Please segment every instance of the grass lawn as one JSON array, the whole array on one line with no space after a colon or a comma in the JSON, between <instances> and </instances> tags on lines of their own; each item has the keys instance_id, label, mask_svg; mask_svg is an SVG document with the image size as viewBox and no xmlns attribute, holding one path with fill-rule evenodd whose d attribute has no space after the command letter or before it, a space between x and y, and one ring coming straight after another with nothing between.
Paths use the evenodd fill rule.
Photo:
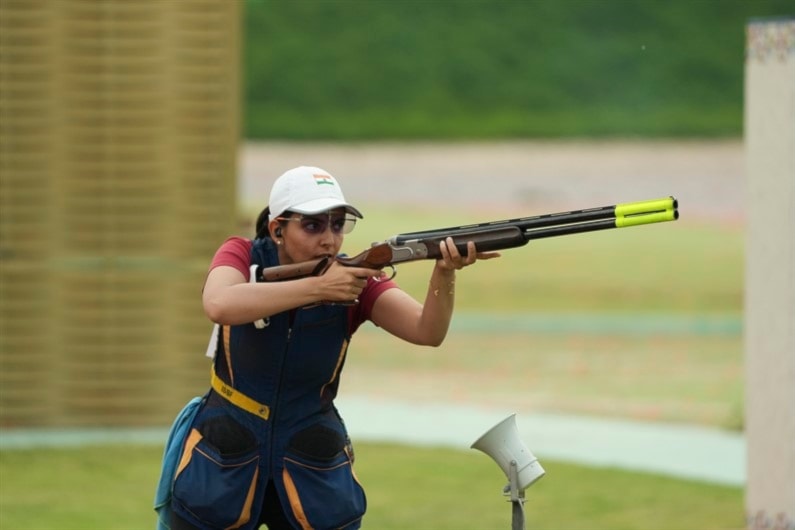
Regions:
<instances>
[{"instance_id":1,"label":"grass lawn","mask_svg":"<svg viewBox=\"0 0 795 530\"><path fill-rule=\"evenodd\" d=\"M152 501L162 452L160 447L101 446L80 449L0 451L0 528L7 530L136 530L155 527ZM527 490L527 528L615 530L627 529L674 530L744 528L743 492L740 488L718 486L617 470L589 468L545 460L546 476ZM501 491L506 482L501 470L485 455L480 452L374 444L356 444L356 472L368 491L368 511L362 527L381 530L427 529L432 530L472 530L511 528L511 509Z\"/></svg>"},{"instance_id":2,"label":"grass lawn","mask_svg":"<svg viewBox=\"0 0 795 530\"><path fill-rule=\"evenodd\" d=\"M440 348L432 349L408 346L378 330L360 331L350 348L340 392L392 399L406 399L421 403L445 402L461 404L466 403L525 411L585 414L651 421L676 421L734 429L742 428L743 394L743 360L740 336L645 336L529 333L517 332L496 334L456 331Z\"/></svg>"}]
</instances>

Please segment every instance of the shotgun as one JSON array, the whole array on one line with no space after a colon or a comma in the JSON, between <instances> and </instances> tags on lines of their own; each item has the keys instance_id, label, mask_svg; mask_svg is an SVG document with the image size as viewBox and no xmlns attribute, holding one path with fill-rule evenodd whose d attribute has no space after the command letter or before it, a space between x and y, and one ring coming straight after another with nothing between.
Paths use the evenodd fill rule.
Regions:
<instances>
[{"instance_id":1,"label":"shotgun","mask_svg":"<svg viewBox=\"0 0 795 530\"><path fill-rule=\"evenodd\" d=\"M467 242L473 241L478 252L494 251L524 246L531 240L608 229L678 220L678 201L672 197L628 203L506 220L400 234L387 239L351 258L343 255L333 258L327 257L300 263L256 269L254 281L274 282L324 274L334 259L343 265L379 269L389 267L393 270L392 278L396 273L395 264L417 260L441 258L439 242L451 236L459 252L465 256L467 252Z\"/></svg>"}]
</instances>

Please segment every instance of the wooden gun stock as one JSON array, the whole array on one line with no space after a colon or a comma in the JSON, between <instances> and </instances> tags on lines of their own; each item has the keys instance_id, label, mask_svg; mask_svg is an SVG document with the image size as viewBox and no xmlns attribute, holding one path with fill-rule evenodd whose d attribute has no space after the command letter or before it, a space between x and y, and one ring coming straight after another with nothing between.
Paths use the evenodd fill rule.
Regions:
<instances>
[{"instance_id":1,"label":"wooden gun stock","mask_svg":"<svg viewBox=\"0 0 795 530\"><path fill-rule=\"evenodd\" d=\"M284 281L312 276L317 276L323 274L331 264L331 258L326 257L296 264L281 265L259 269L257 281L272 282Z\"/></svg>"},{"instance_id":2,"label":"wooden gun stock","mask_svg":"<svg viewBox=\"0 0 795 530\"><path fill-rule=\"evenodd\" d=\"M393 257L392 249L388 243L379 243L353 257L337 257L336 261L346 266L357 267L362 267L376 269L381 269L391 264Z\"/></svg>"}]
</instances>

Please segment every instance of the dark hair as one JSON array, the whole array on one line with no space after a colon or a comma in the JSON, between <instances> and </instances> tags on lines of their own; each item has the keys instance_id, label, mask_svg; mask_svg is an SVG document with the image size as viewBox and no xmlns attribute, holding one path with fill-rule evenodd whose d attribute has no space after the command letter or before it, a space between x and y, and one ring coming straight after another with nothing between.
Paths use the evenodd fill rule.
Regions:
<instances>
[{"instance_id":1,"label":"dark hair","mask_svg":"<svg viewBox=\"0 0 795 530\"><path fill-rule=\"evenodd\" d=\"M257 219L255 224L256 238L258 239L271 238L268 228L270 212L269 205L262 210ZM281 215L288 217L294 213L288 210ZM282 226L286 225L286 222L279 220Z\"/></svg>"},{"instance_id":2,"label":"dark hair","mask_svg":"<svg viewBox=\"0 0 795 530\"><path fill-rule=\"evenodd\" d=\"M259 215L256 222L255 226L256 234L256 238L258 239L271 238L268 230L268 226L270 211L269 206L266 206Z\"/></svg>"}]
</instances>

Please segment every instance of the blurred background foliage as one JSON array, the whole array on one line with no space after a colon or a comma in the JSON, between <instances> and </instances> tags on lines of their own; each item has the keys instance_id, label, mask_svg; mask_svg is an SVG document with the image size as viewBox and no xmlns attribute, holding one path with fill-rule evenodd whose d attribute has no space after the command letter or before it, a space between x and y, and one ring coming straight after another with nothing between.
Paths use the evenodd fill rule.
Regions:
<instances>
[{"instance_id":1,"label":"blurred background foliage","mask_svg":"<svg viewBox=\"0 0 795 530\"><path fill-rule=\"evenodd\" d=\"M728 137L742 135L744 28L750 18L790 15L795 11L790 0L610 0L452 1L320 0L246 0L244 48L245 98L244 134L249 139L338 140L385 139L469 139L583 137Z\"/></svg>"}]
</instances>

